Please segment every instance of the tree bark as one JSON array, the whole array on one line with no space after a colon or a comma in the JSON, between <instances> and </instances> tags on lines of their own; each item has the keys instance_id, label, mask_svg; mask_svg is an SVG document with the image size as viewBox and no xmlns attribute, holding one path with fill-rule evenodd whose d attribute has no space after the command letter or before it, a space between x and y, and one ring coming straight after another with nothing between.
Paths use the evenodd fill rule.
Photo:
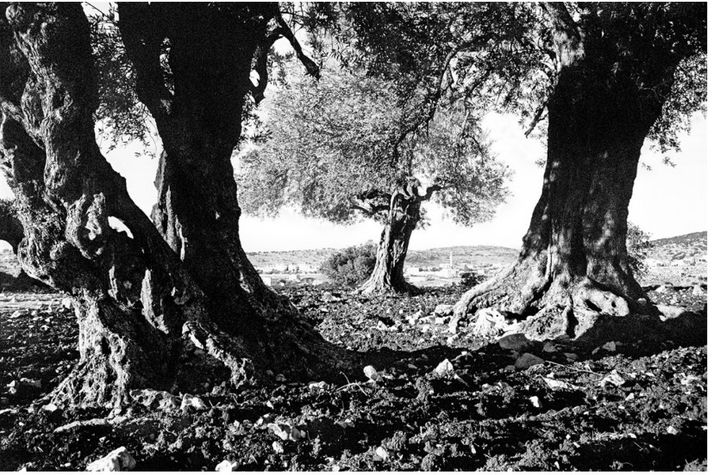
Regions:
<instances>
[{"instance_id":1,"label":"tree bark","mask_svg":"<svg viewBox=\"0 0 720 475\"><path fill-rule=\"evenodd\" d=\"M564 68L548 106L548 152L541 196L534 210L517 262L501 275L468 291L455 306L455 321L478 308L496 305L509 316L520 318L550 315L558 320L548 332L575 335L582 331L586 316L599 314L624 315L641 308L637 300L646 297L628 265L626 245L628 207L631 196L642 146L648 131L661 112L661 103L646 100L631 81L614 78L604 82L580 65Z\"/></svg>"},{"instance_id":2,"label":"tree bark","mask_svg":"<svg viewBox=\"0 0 720 475\"><path fill-rule=\"evenodd\" d=\"M322 377L343 363L337 350L326 343L306 324L276 315L261 319L247 291L221 295L222 282L212 281L207 291L201 285L211 280L210 269L189 269L127 194L125 182L104 159L95 143L93 113L98 103L88 24L79 3L0 5L8 18L0 17L0 96L2 119L0 130L0 164L16 197L15 205L26 234L17 253L29 275L74 296L79 328L80 363L55 392L56 402L124 405L132 388L172 389L178 382L180 355L190 340L227 367L227 375L234 384L266 377L265 369L284 370L290 377ZM232 212L222 207L229 198L203 211L206 197L228 196L228 190L213 189L194 201L189 195L198 188L176 189L173 197L190 208L177 210L182 216L224 222ZM223 244L237 240L237 231L224 242L212 235L225 229L220 225L208 228L207 237ZM114 216L130 229L131 236L111 228L109 218ZM232 315L222 315L220 310L229 308L232 301ZM236 321L243 315L243 325L227 323ZM206 166L206 174L216 170Z\"/></svg>"},{"instance_id":3,"label":"tree bark","mask_svg":"<svg viewBox=\"0 0 720 475\"><path fill-rule=\"evenodd\" d=\"M369 279L360 287L359 291L364 294L396 292L398 293L417 292L417 288L406 281L404 275L404 264L407 253L411 235L421 217L421 210L422 198L416 195L407 196L396 193L391 201L390 207L377 249L375 266Z\"/></svg>"},{"instance_id":4,"label":"tree bark","mask_svg":"<svg viewBox=\"0 0 720 475\"><path fill-rule=\"evenodd\" d=\"M165 150L161 157L156 182L158 202L153 211L153 220L170 245L178 254L213 303L219 307L213 312L233 319L222 323L226 329L254 324L252 315L246 314L242 323L237 320L235 296L248 293L255 313L295 312L288 300L277 295L264 284L240 244L238 220L240 216L236 186L230 159L240 137L245 96L251 85L248 80L252 59L265 34L267 21L276 13L272 5L258 4L252 7L253 17L240 24L237 15L244 13L243 6L233 9L208 8L199 4L119 4L120 28L128 53L136 68L138 94L155 119ZM165 39L170 41L169 65L172 71L173 91L168 90L162 77L159 53Z\"/></svg>"}]
</instances>

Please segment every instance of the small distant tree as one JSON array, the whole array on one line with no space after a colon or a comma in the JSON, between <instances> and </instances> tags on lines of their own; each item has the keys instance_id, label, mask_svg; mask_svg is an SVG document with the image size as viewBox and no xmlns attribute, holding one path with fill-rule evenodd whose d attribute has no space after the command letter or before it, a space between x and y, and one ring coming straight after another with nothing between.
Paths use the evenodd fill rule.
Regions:
<instances>
[{"instance_id":1,"label":"small distant tree","mask_svg":"<svg viewBox=\"0 0 720 475\"><path fill-rule=\"evenodd\" d=\"M403 268L412 231L425 223L423 204L431 199L443 206L455 222L467 225L488 219L507 193L504 185L509 171L490 154L487 141L472 113L457 106L442 109L426 127L409 134L404 127L407 115L399 100L393 83L357 72L327 68L319 81L297 77L288 79L285 85L267 100L265 138L258 147L241 157L239 179L240 200L246 211L258 215L272 216L283 206L295 205L306 216L323 218L337 223L350 223L362 218L374 219L384 223L372 275L362 287L364 293L415 290L404 279Z\"/></svg>"},{"instance_id":2,"label":"small distant tree","mask_svg":"<svg viewBox=\"0 0 720 475\"><path fill-rule=\"evenodd\" d=\"M330 255L321 265L320 271L327 276L332 282L342 285L355 286L367 280L371 275L376 262L375 251L375 247L371 241L367 243L359 246L352 246L338 251Z\"/></svg>"}]
</instances>

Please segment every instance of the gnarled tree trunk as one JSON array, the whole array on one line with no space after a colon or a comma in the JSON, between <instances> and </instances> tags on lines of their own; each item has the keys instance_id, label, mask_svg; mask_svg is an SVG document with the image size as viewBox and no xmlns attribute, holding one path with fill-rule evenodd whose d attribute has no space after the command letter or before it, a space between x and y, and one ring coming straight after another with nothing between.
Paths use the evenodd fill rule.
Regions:
<instances>
[{"instance_id":1,"label":"gnarled tree trunk","mask_svg":"<svg viewBox=\"0 0 720 475\"><path fill-rule=\"evenodd\" d=\"M505 273L468 291L455 306L456 321L475 309L495 305L514 318L550 316L550 327L539 332L541 336L574 335L584 331L585 316L598 314L625 315L642 307L637 301L645 296L628 266L626 244L628 207L631 197L642 145L650 128L660 113L660 103L645 100L634 83L614 78L605 82L594 76L591 70L579 66L564 68L548 107L548 152L541 196L534 210L518 261Z\"/></svg>"},{"instance_id":2,"label":"gnarled tree trunk","mask_svg":"<svg viewBox=\"0 0 720 475\"><path fill-rule=\"evenodd\" d=\"M422 197L415 195L406 196L396 193L391 201L386 223L383 228L380 241L377 249L375 265L371 277L360 287L359 291L366 294L375 293L400 292L416 292L417 288L407 282L404 277L404 264L407 253L411 235L421 217L421 211Z\"/></svg>"},{"instance_id":3,"label":"gnarled tree trunk","mask_svg":"<svg viewBox=\"0 0 720 475\"><path fill-rule=\"evenodd\" d=\"M95 143L93 116L97 101L88 22L79 3L0 5L8 18L0 18L0 97L2 120L0 131L0 163L16 198L15 205L26 234L18 253L25 269L34 277L75 297L80 334L80 361L73 373L55 392L57 401L99 404L124 404L131 388L172 388L178 379L180 355L189 340L226 366L231 380L237 384L249 379L265 377L265 369L279 369L291 376L324 376L340 355L305 324L279 315L260 316L251 296L241 288L231 287L228 295L222 295L223 282L213 281L210 268L187 267L127 194L125 182L104 159ZM190 196L198 187L175 189L183 219L198 218L203 224L230 219L222 201L204 210L207 197L229 193L212 180L213 190L195 199ZM237 232L223 240L216 236L224 228L211 225L205 237L219 244L237 242ZM130 231L131 237L110 227L109 217L117 217ZM205 173L216 172L212 161ZM222 258L211 262L222 266Z\"/></svg>"},{"instance_id":4,"label":"gnarled tree trunk","mask_svg":"<svg viewBox=\"0 0 720 475\"><path fill-rule=\"evenodd\" d=\"M208 8L201 4L119 4L120 28L128 53L136 69L138 94L155 119L165 150L161 157L156 180L159 201L153 211L153 220L170 245L178 254L211 300L219 306L216 313L235 317L233 296L248 293L255 311L262 313L293 312L290 303L277 295L264 284L240 245L238 223L240 211L230 158L240 136L245 98L250 86L248 79L254 54L265 37L267 21L276 14L277 6L272 4L254 6L254 16L240 17L248 7ZM174 90L169 90L164 83L159 53L166 38L170 43L169 63ZM242 325L253 325L250 315ZM226 322L231 326L238 322Z\"/></svg>"}]
</instances>

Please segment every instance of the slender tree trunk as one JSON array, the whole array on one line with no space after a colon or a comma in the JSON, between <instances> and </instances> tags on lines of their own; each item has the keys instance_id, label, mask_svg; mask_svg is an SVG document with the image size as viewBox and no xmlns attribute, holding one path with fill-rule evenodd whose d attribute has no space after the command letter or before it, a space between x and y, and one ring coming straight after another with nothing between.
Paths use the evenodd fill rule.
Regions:
<instances>
[{"instance_id":1,"label":"slender tree trunk","mask_svg":"<svg viewBox=\"0 0 720 475\"><path fill-rule=\"evenodd\" d=\"M639 308L637 301L645 295L628 266L626 244L628 207L631 196L641 149L647 133L660 112L660 105L643 100L634 84L620 80L601 82L580 67L565 67L548 108L548 152L541 196L534 210L518 261L503 274L468 291L455 306L455 319L459 320L474 309L494 305L511 315L521 318L549 313L562 317L556 326L566 333L575 334L583 330L583 316L595 314L626 315Z\"/></svg>"},{"instance_id":2,"label":"slender tree trunk","mask_svg":"<svg viewBox=\"0 0 720 475\"><path fill-rule=\"evenodd\" d=\"M420 197L415 196L407 198L401 195L396 195L396 199L388 213L387 220L382 232L376 255L376 263L370 278L360 287L360 292L367 294L374 293L401 292L416 292L417 288L407 282L404 277L404 264L407 253L411 235L420 219L421 201Z\"/></svg>"}]
</instances>

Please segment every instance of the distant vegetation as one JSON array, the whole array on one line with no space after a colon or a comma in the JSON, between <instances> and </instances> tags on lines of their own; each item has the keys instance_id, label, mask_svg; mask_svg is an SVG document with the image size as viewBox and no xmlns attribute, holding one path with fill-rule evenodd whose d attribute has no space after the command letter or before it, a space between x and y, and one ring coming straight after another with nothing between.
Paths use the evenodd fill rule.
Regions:
<instances>
[{"instance_id":1,"label":"distant vegetation","mask_svg":"<svg viewBox=\"0 0 720 475\"><path fill-rule=\"evenodd\" d=\"M369 278L372 272L376 259L375 255L376 251L373 242L368 242L362 245L349 247L331 254L322 264L320 270L324 274L333 282L340 285L347 285L354 286L363 282Z\"/></svg>"}]
</instances>

